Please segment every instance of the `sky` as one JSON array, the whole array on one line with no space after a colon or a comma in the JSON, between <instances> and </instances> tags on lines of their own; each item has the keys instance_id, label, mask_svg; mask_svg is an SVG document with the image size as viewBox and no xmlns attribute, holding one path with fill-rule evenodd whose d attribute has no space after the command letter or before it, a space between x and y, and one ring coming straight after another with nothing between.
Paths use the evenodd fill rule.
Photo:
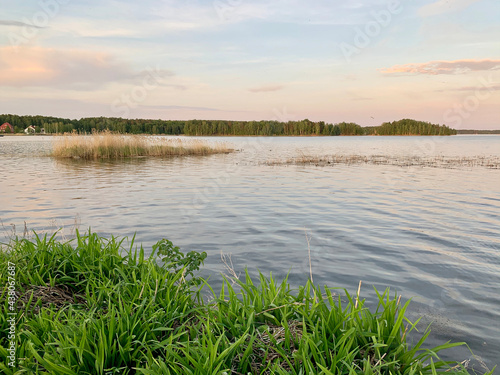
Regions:
<instances>
[{"instance_id":1,"label":"sky","mask_svg":"<svg viewBox=\"0 0 500 375\"><path fill-rule=\"evenodd\" d=\"M306 119L336 123L345 121L367 126L407 118L447 125L457 129L500 129L500 0L301 0L142 0L46 0L17 2L0 0L0 113L78 118L99 116L180 120L193 119L262 120L288 121Z\"/></svg>"}]
</instances>

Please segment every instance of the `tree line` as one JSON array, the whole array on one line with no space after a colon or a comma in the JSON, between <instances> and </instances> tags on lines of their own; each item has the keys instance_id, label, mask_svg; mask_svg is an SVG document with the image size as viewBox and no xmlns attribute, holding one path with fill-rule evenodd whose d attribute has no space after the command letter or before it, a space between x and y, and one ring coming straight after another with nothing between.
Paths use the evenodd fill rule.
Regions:
<instances>
[{"instance_id":1,"label":"tree line","mask_svg":"<svg viewBox=\"0 0 500 375\"><path fill-rule=\"evenodd\" d=\"M96 117L78 119L70 119L46 116L23 116L7 114L0 116L0 125L7 121L13 126L16 133L22 133L26 127L32 126L39 132L50 134L75 132L80 133L89 133L96 131L108 130L121 133L136 134L152 134L210 136L214 135L227 136L307 136L311 135L322 136L387 135L455 135L457 131L444 125L440 125L409 119L404 119L392 122L387 122L375 127L364 127L352 122L343 122L335 124L329 124L322 121L316 122L308 120L282 122L276 121L239 121L217 120L161 120Z\"/></svg>"},{"instance_id":2,"label":"tree line","mask_svg":"<svg viewBox=\"0 0 500 375\"><path fill-rule=\"evenodd\" d=\"M500 134L500 129L498 130L483 130L465 129L460 129L462 130L457 130L457 133L460 134L470 134L468 135L475 134Z\"/></svg>"}]
</instances>

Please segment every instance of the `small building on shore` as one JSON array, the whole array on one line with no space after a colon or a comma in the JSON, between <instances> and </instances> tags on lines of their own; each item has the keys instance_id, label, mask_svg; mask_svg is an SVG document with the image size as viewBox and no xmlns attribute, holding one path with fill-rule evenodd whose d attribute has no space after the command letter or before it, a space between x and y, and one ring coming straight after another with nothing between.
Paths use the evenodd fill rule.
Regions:
<instances>
[{"instance_id":1,"label":"small building on shore","mask_svg":"<svg viewBox=\"0 0 500 375\"><path fill-rule=\"evenodd\" d=\"M10 123L6 122L0 126L0 133L2 133L9 132L14 133L14 129L12 125Z\"/></svg>"},{"instance_id":2,"label":"small building on shore","mask_svg":"<svg viewBox=\"0 0 500 375\"><path fill-rule=\"evenodd\" d=\"M35 134L36 130L35 127L34 127L30 125L31 126L29 126L23 130L27 134Z\"/></svg>"}]
</instances>

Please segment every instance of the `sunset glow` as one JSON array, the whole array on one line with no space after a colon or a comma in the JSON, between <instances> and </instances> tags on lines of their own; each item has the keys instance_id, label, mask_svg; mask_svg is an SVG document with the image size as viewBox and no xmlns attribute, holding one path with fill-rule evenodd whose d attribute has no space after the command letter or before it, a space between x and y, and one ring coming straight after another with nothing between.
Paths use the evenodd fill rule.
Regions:
<instances>
[{"instance_id":1,"label":"sunset glow","mask_svg":"<svg viewBox=\"0 0 500 375\"><path fill-rule=\"evenodd\" d=\"M200 0L184 1L120 1L42 0L28 3L13 2L3 5L0 23L0 112L24 115L38 114L74 118L97 116L167 119L290 120L308 119L329 122L350 121L369 126L404 118L413 118L463 129L500 129L500 3L496 0L425 0L414 2L372 0L363 2L327 1Z\"/></svg>"}]
</instances>

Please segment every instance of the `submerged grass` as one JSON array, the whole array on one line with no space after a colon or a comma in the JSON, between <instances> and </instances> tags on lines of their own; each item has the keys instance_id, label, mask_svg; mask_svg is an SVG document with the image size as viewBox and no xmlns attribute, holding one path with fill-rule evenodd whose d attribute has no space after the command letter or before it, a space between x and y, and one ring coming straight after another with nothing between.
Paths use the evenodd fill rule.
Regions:
<instances>
[{"instance_id":1,"label":"submerged grass","mask_svg":"<svg viewBox=\"0 0 500 375\"><path fill-rule=\"evenodd\" d=\"M90 135L67 134L56 138L54 141L52 156L62 158L103 159L148 156L173 156L196 155L207 155L224 153L228 153L234 151L226 145L221 143L208 143L204 141L192 139L188 140L176 138L153 137L144 135L124 135L107 131L95 132Z\"/></svg>"},{"instance_id":2,"label":"submerged grass","mask_svg":"<svg viewBox=\"0 0 500 375\"><path fill-rule=\"evenodd\" d=\"M291 289L286 279L280 282L261 274L257 283L246 272L244 280L225 281L217 294L206 281L193 275L193 271L205 257L192 252L184 257L169 241L163 240L153 248L152 257L145 257L143 247L124 249L121 241L114 238L104 239L93 233L82 235L78 234L73 242L59 242L53 237L35 235L34 240L18 239L3 247L0 252L0 278L3 286L8 285L13 263L16 295L15 312L15 366L11 367L7 361L0 363L0 372L7 374L201 374L427 374L432 375L446 371L451 374L467 374L466 368L458 363L445 363L438 358L438 351L462 344L447 344L431 349L423 349L423 345L430 332L426 331L415 345L409 345L406 336L416 326L404 316L409 302L402 305L399 298L390 296L389 290L377 294L380 301L374 312L365 307L363 300L345 293L346 303L330 289L317 287L310 282L296 290ZM7 333L11 325L9 320L8 288L3 287L0 320L0 357L8 358L10 342ZM212 302L204 302L200 295L202 286L213 294ZM159 260L155 251L173 256Z\"/></svg>"},{"instance_id":3,"label":"submerged grass","mask_svg":"<svg viewBox=\"0 0 500 375\"><path fill-rule=\"evenodd\" d=\"M382 155L359 155L337 154L328 156L314 156L302 155L284 160L276 160L267 162L266 165L312 165L316 166L353 165L367 164L372 165L390 165L404 167L408 167L415 166L419 167L448 168L450 169L464 167L468 168L477 167L481 167L491 169L500 169L500 158L495 156L452 157L448 157L440 155L427 157L423 156L404 156Z\"/></svg>"}]
</instances>

